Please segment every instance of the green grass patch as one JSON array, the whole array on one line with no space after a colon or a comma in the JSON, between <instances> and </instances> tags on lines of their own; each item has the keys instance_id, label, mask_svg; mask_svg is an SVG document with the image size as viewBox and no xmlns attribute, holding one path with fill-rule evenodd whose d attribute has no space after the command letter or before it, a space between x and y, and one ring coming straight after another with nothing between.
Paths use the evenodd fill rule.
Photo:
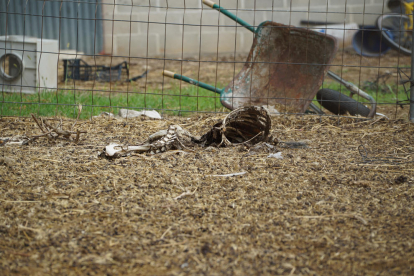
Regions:
<instances>
[{"instance_id":1,"label":"green grass patch","mask_svg":"<svg viewBox=\"0 0 414 276\"><path fill-rule=\"evenodd\" d=\"M129 108L139 110L145 109L150 110L154 109L159 110L163 110L163 114L187 116L192 111L210 112L219 111L223 111L218 94L205 90L195 86L186 86L181 88L175 85L172 89L164 90L152 90L145 93L135 91L127 93L95 92L75 91L42 92L34 94L4 93L0 94L0 112L1 116L29 116L33 113L43 116L51 116L76 117L77 113L77 105L82 103L83 107L81 118L85 119L94 116L98 115L102 112L109 112L117 114L120 108Z\"/></svg>"},{"instance_id":2,"label":"green grass patch","mask_svg":"<svg viewBox=\"0 0 414 276\"><path fill-rule=\"evenodd\" d=\"M127 93L121 93L82 91L70 91L60 90L57 92L43 92L35 94L3 93L0 94L0 116L30 116L31 112L42 116L58 116L74 118L77 116L77 105L82 103L83 107L81 118L84 119L98 115L102 112L109 112L117 114L120 108L127 108L139 110L148 109L162 110L162 114L189 116L193 111L208 112L222 112L226 110L220 103L220 99L218 94L205 90L195 86L185 86L181 88L177 85L163 91L155 89L149 90L145 93L135 91ZM398 101L406 100L407 96L402 85L387 86L388 91L393 91L392 93L388 92L376 91L365 89L364 91L371 95L380 104L394 104ZM331 83L322 87L333 89L349 95L349 91L344 87L337 83ZM366 100L357 96L353 98L361 102L367 102ZM315 98L314 103L319 106Z\"/></svg>"}]
</instances>

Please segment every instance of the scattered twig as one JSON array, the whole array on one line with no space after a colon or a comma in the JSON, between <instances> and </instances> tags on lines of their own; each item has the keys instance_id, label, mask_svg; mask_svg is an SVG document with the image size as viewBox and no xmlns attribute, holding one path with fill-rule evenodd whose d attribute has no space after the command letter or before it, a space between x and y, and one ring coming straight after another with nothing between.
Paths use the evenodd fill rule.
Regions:
<instances>
[{"instance_id":1,"label":"scattered twig","mask_svg":"<svg viewBox=\"0 0 414 276\"><path fill-rule=\"evenodd\" d=\"M192 192L187 191L178 196L172 199L176 200L180 199L186 196L194 195L197 190L197 188Z\"/></svg>"},{"instance_id":2,"label":"scattered twig","mask_svg":"<svg viewBox=\"0 0 414 276\"><path fill-rule=\"evenodd\" d=\"M61 163L64 161L58 160L47 159L39 158L35 158L36 160L47 161L52 162Z\"/></svg>"},{"instance_id":3,"label":"scattered twig","mask_svg":"<svg viewBox=\"0 0 414 276\"><path fill-rule=\"evenodd\" d=\"M80 131L78 129L77 131L75 141L75 143L78 143L80 135Z\"/></svg>"},{"instance_id":4,"label":"scattered twig","mask_svg":"<svg viewBox=\"0 0 414 276\"><path fill-rule=\"evenodd\" d=\"M356 215L353 215L354 218L360 221L365 225L368 225L368 223L365 219L360 216Z\"/></svg>"},{"instance_id":5,"label":"scattered twig","mask_svg":"<svg viewBox=\"0 0 414 276\"><path fill-rule=\"evenodd\" d=\"M33 228L22 226L24 225L18 225L18 227L19 229L28 230L35 232L41 232L41 230Z\"/></svg>"},{"instance_id":6,"label":"scattered twig","mask_svg":"<svg viewBox=\"0 0 414 276\"><path fill-rule=\"evenodd\" d=\"M381 75L378 75L375 80L371 81L365 81L363 85L363 88L376 91L378 90L382 92L383 93L389 93L387 92L393 93L393 91L391 87L387 84L387 82L392 75L392 72L388 71Z\"/></svg>"},{"instance_id":7,"label":"scattered twig","mask_svg":"<svg viewBox=\"0 0 414 276\"><path fill-rule=\"evenodd\" d=\"M51 131L38 135L32 136L31 138L33 139L43 137L48 135L52 133L52 131Z\"/></svg>"},{"instance_id":8,"label":"scattered twig","mask_svg":"<svg viewBox=\"0 0 414 276\"><path fill-rule=\"evenodd\" d=\"M82 112L82 106L80 103L78 106L78 114L76 119L74 123L71 128L72 129L74 128L76 124L79 119L80 116Z\"/></svg>"},{"instance_id":9,"label":"scattered twig","mask_svg":"<svg viewBox=\"0 0 414 276\"><path fill-rule=\"evenodd\" d=\"M189 154L189 153L183 150L173 150L171 151L162 153L162 156L165 157L179 153L185 154L183 155ZM195 152L195 151L189 149L190 151Z\"/></svg>"},{"instance_id":10,"label":"scattered twig","mask_svg":"<svg viewBox=\"0 0 414 276\"><path fill-rule=\"evenodd\" d=\"M165 236L172 228L172 226L170 226L162 235L160 238L160 240L163 240Z\"/></svg>"},{"instance_id":11,"label":"scattered twig","mask_svg":"<svg viewBox=\"0 0 414 276\"><path fill-rule=\"evenodd\" d=\"M236 146L250 143L252 141L261 135L262 135L265 133L262 131L260 132L254 136L250 139L241 143L237 143L233 145ZM237 132L240 133L240 131Z\"/></svg>"},{"instance_id":12,"label":"scattered twig","mask_svg":"<svg viewBox=\"0 0 414 276\"><path fill-rule=\"evenodd\" d=\"M376 114L380 114L380 117L370 124L370 126L371 126L380 121L384 119L388 119L389 118L384 115L379 113Z\"/></svg>"},{"instance_id":13,"label":"scattered twig","mask_svg":"<svg viewBox=\"0 0 414 276\"><path fill-rule=\"evenodd\" d=\"M46 133L46 132L40 124L38 120L37 119L34 114L31 114L32 117L38 126L40 130L44 133Z\"/></svg>"},{"instance_id":14,"label":"scattered twig","mask_svg":"<svg viewBox=\"0 0 414 276\"><path fill-rule=\"evenodd\" d=\"M207 176L216 177L230 177L242 175L246 174L248 172L238 172L240 173L236 173L221 175L209 175Z\"/></svg>"},{"instance_id":15,"label":"scattered twig","mask_svg":"<svg viewBox=\"0 0 414 276\"><path fill-rule=\"evenodd\" d=\"M38 118L33 114L31 114L31 115L33 119L36 123L39 128L43 133L44 134L36 135L28 138L34 140L35 139L46 136L49 139L62 139L70 141L77 143L79 142L80 134L83 133L88 133L85 131L78 131L80 130L72 131L67 131L62 129L63 125L63 124L62 120L56 127L50 124L45 120L40 118L42 124L40 123ZM74 127L80 115L82 108L80 104L79 108L78 117L75 122L72 126L72 128ZM72 135L76 135L73 139Z\"/></svg>"}]
</instances>

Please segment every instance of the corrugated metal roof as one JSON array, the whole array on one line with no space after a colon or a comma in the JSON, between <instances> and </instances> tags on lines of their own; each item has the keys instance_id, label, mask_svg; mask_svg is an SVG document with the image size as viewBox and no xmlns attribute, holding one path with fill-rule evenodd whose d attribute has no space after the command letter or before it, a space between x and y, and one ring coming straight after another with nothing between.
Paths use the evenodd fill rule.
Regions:
<instances>
[{"instance_id":1,"label":"corrugated metal roof","mask_svg":"<svg viewBox=\"0 0 414 276\"><path fill-rule=\"evenodd\" d=\"M59 39L60 49L69 49L81 51L87 54L97 54L103 50L103 36L102 5L101 0L55 0L51 1L39 0L0 0L0 35L21 35L30 36L48 39Z\"/></svg>"}]
</instances>

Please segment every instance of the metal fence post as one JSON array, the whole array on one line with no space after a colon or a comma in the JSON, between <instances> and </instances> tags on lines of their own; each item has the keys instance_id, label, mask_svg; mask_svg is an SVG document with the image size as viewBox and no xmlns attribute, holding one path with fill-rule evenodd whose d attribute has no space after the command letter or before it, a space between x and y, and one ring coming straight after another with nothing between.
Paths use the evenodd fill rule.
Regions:
<instances>
[{"instance_id":1,"label":"metal fence post","mask_svg":"<svg viewBox=\"0 0 414 276\"><path fill-rule=\"evenodd\" d=\"M412 58L411 65L411 75L410 94L410 105L409 120L414 123L414 43L412 43L412 45L411 50L412 48L411 57ZM412 33L412 37L414 37L414 29L413 27ZM414 16L414 9L413 11L413 18Z\"/></svg>"}]
</instances>

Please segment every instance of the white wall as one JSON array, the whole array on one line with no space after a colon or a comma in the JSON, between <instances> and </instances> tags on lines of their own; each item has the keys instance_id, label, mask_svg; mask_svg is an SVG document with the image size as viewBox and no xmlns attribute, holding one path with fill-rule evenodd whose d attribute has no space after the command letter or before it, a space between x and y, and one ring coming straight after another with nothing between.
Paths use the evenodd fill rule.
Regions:
<instances>
[{"instance_id":1,"label":"white wall","mask_svg":"<svg viewBox=\"0 0 414 276\"><path fill-rule=\"evenodd\" d=\"M202 4L202 0L103 0L104 28L104 48L106 53L119 56L143 57L150 56L182 56L195 56L199 54L208 54L243 53L248 52L251 46L253 34L218 12ZM300 27L300 20L312 20L343 23L355 22L359 24L374 25L378 15L388 11L386 7L386 0L216 0L217 4L235 13L250 24L257 25L266 20L270 20Z\"/></svg>"}]
</instances>

